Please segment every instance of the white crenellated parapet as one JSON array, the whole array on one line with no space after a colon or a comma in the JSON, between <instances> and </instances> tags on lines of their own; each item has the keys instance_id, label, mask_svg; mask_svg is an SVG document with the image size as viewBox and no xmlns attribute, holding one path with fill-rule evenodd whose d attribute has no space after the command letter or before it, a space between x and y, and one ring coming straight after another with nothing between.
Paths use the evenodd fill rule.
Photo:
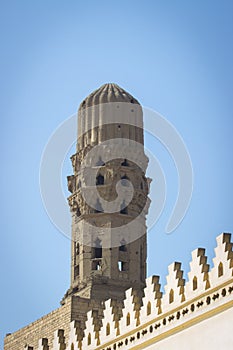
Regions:
<instances>
[{"instance_id":1,"label":"white crenellated parapet","mask_svg":"<svg viewBox=\"0 0 233 350\"><path fill-rule=\"evenodd\" d=\"M217 242L217 246L215 249L215 256L213 259L214 266L211 271L211 285L212 287L217 285L227 280L233 276L233 256L231 238L231 234L227 233L223 233L216 238Z\"/></svg>"},{"instance_id":2,"label":"white crenellated parapet","mask_svg":"<svg viewBox=\"0 0 233 350\"><path fill-rule=\"evenodd\" d=\"M180 306L181 303L185 301L184 289L185 281L183 278L183 272L181 269L181 263L177 262L174 262L168 266L168 274L166 278L167 282L167 283L164 288L165 292L163 297L162 300L162 312L164 312L168 310L177 306Z\"/></svg>"},{"instance_id":3,"label":"white crenellated parapet","mask_svg":"<svg viewBox=\"0 0 233 350\"><path fill-rule=\"evenodd\" d=\"M113 304L112 306L113 301L110 299L104 303L105 305L104 312L103 310L103 315L102 326L99 333L100 339L100 343L111 341L113 339L117 336L119 331L117 327L118 326L115 319L113 309Z\"/></svg>"},{"instance_id":4,"label":"white crenellated parapet","mask_svg":"<svg viewBox=\"0 0 233 350\"><path fill-rule=\"evenodd\" d=\"M147 321L153 318L161 313L161 303L162 293L160 290L159 276L151 276L146 279L146 286L144 290L144 296L142 299L142 307L140 313L140 319L141 323L145 320Z\"/></svg>"},{"instance_id":5,"label":"white crenellated parapet","mask_svg":"<svg viewBox=\"0 0 233 350\"><path fill-rule=\"evenodd\" d=\"M64 333L64 330L60 329L54 332L54 337L52 350L65 350L66 348Z\"/></svg>"},{"instance_id":6,"label":"white crenellated parapet","mask_svg":"<svg viewBox=\"0 0 233 350\"><path fill-rule=\"evenodd\" d=\"M39 339L38 346L38 350L49 350L48 341L48 339L46 338L41 338L43 339Z\"/></svg>"},{"instance_id":7,"label":"white crenellated parapet","mask_svg":"<svg viewBox=\"0 0 233 350\"><path fill-rule=\"evenodd\" d=\"M90 350L95 349L99 342L98 339L98 332L96 332L93 316L92 314L92 310L87 313L87 319L85 328L84 332L83 347L85 349L86 349Z\"/></svg>"},{"instance_id":8,"label":"white crenellated parapet","mask_svg":"<svg viewBox=\"0 0 233 350\"><path fill-rule=\"evenodd\" d=\"M142 348L142 343L148 341L155 337L160 338L177 327L188 327L199 318L204 320L210 318L216 308L216 315L229 307L233 306L233 256L231 238L230 234L224 233L217 237L217 245L213 260L214 266L210 271L204 247L193 250L186 285L181 268L181 263L175 262L168 267L167 283L164 288L165 292L163 296L160 287L159 276L152 276L146 279L146 286L144 290L144 295L141 300L136 291L131 288L126 291L122 309L122 302L111 300L105 301L103 310L101 305L101 318L97 308L92 310L87 313L86 327L84 331L78 322L71 321L69 338L65 344L64 331L60 329L55 332L52 350L87 350L129 349L133 347ZM48 339L40 339L38 350L48 350Z\"/></svg>"},{"instance_id":9,"label":"white crenellated parapet","mask_svg":"<svg viewBox=\"0 0 233 350\"><path fill-rule=\"evenodd\" d=\"M124 300L124 306L122 312L122 317L119 322L119 331L120 335L131 330L135 329L139 324L139 310L140 308L139 301L136 294L131 287L130 289L126 290L126 297Z\"/></svg>"},{"instance_id":10,"label":"white crenellated parapet","mask_svg":"<svg viewBox=\"0 0 233 350\"><path fill-rule=\"evenodd\" d=\"M77 350L79 350L78 341L77 329L76 325L76 321L72 321L70 324L70 328L68 344L68 349Z\"/></svg>"},{"instance_id":11,"label":"white crenellated parapet","mask_svg":"<svg viewBox=\"0 0 233 350\"><path fill-rule=\"evenodd\" d=\"M192 298L196 296L201 293L205 292L209 287L210 289L209 274L209 266L207 263L207 258L205 254L205 249L203 248L197 248L199 249L195 249L192 253L192 259L190 263L190 270L188 274L188 280L185 287L185 295L187 300Z\"/></svg>"}]
</instances>

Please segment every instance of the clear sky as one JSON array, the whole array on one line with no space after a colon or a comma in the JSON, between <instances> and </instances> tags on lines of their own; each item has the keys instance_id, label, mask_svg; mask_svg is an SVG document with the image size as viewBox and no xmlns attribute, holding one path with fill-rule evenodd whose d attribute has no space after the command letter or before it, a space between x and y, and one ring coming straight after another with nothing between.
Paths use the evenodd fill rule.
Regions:
<instances>
[{"instance_id":1,"label":"clear sky","mask_svg":"<svg viewBox=\"0 0 233 350\"><path fill-rule=\"evenodd\" d=\"M56 308L69 285L70 271L70 241L57 231L48 218L41 200L39 184L39 169L42 152L48 139L57 126L76 111L81 100L105 82L115 82L136 97L142 105L156 110L171 122L182 136L191 156L194 174L194 187L192 200L187 214L178 228L170 235L165 234L165 228L177 195L177 175L172 159L162 145L146 136L145 144L150 145L163 167L167 182L167 203L159 221L148 234L148 275L159 274L163 284L167 273L167 265L176 260L181 261L187 274L192 250L199 246L206 247L210 265L215 245L215 237L222 232L233 232L232 204L233 192L232 180L233 118L233 1L129 1L50 1L8 1L1 4L1 175L1 277L0 320L1 340L6 332L12 332ZM65 189L66 176L72 174L71 166L66 158L63 172Z\"/></svg>"}]
</instances>

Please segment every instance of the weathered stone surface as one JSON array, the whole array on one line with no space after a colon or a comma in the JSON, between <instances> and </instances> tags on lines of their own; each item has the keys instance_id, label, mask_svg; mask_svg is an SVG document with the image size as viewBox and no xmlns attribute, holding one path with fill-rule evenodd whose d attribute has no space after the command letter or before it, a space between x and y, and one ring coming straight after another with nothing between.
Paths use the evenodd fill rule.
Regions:
<instances>
[{"instance_id":1,"label":"weathered stone surface","mask_svg":"<svg viewBox=\"0 0 233 350\"><path fill-rule=\"evenodd\" d=\"M148 180L145 175L148 159L144 153L143 128L143 118L141 106L135 98L115 84L106 84L99 89L95 91L81 103L78 113L78 130L77 153L71 157L74 171L74 175L68 177L68 187L71 193L68 199L72 216L72 250L71 285L63 300L73 294L83 298L99 300L115 299L124 300L125 290L132 286L140 291L145 287L147 253L146 244L146 216L149 206L148 192L149 192ZM120 182L126 194L131 183L133 195L128 205L124 208L125 198L119 205L118 210L105 212L103 202L112 203L118 196L116 189ZM100 197L96 198L92 186L96 186ZM121 145L126 152L122 152L120 158L117 152ZM132 222L131 228L127 231L122 229ZM109 141L100 151L98 146ZM123 117L121 124L115 121ZM86 196L91 199L91 203L87 203ZM140 221L136 223L135 219L140 217ZM115 228L119 228L116 235ZM135 147L134 142L139 146ZM110 156L111 160L106 161Z\"/></svg>"}]
</instances>

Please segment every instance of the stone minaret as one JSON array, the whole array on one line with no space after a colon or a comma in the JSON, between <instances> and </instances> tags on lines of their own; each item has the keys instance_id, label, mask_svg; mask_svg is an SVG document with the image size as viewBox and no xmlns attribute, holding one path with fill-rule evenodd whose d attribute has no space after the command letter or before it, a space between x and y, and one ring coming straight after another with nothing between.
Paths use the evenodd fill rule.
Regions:
<instances>
[{"instance_id":1,"label":"stone minaret","mask_svg":"<svg viewBox=\"0 0 233 350\"><path fill-rule=\"evenodd\" d=\"M143 118L142 109L138 101L128 93L115 84L106 84L90 94L81 104L78 111L78 135L76 153L71 157L74 171L74 175L68 177L68 188L72 195L68 198L72 217L72 241L71 286L66 295L73 295L88 299L103 300L110 298L122 300L126 289L132 287L140 291L145 285L147 252L146 231L146 215L149 207L148 190L148 181L145 175L148 160L144 153L143 124ZM115 205L115 210L109 207L112 201L117 201L117 196L119 200ZM121 199L118 195L117 187L120 183L121 189ZM131 192L130 201L127 199Z\"/></svg>"}]
</instances>

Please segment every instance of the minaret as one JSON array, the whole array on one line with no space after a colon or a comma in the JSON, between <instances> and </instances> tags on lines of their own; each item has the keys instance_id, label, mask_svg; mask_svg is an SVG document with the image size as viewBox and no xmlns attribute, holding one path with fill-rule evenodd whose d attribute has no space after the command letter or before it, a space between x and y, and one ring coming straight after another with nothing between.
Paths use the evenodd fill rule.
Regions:
<instances>
[{"instance_id":1,"label":"minaret","mask_svg":"<svg viewBox=\"0 0 233 350\"><path fill-rule=\"evenodd\" d=\"M138 101L128 93L115 84L106 84L90 94L81 104L78 111L78 135L76 153L71 157L74 175L68 177L68 188L71 194L68 199L72 216L71 283L67 296L73 295L88 299L103 300L110 298L122 300L126 289L132 287L141 291L145 285L147 252L146 231L146 215L149 207L148 188L148 180L145 175L148 160L144 152L143 125L143 116L142 109Z\"/></svg>"}]
</instances>

